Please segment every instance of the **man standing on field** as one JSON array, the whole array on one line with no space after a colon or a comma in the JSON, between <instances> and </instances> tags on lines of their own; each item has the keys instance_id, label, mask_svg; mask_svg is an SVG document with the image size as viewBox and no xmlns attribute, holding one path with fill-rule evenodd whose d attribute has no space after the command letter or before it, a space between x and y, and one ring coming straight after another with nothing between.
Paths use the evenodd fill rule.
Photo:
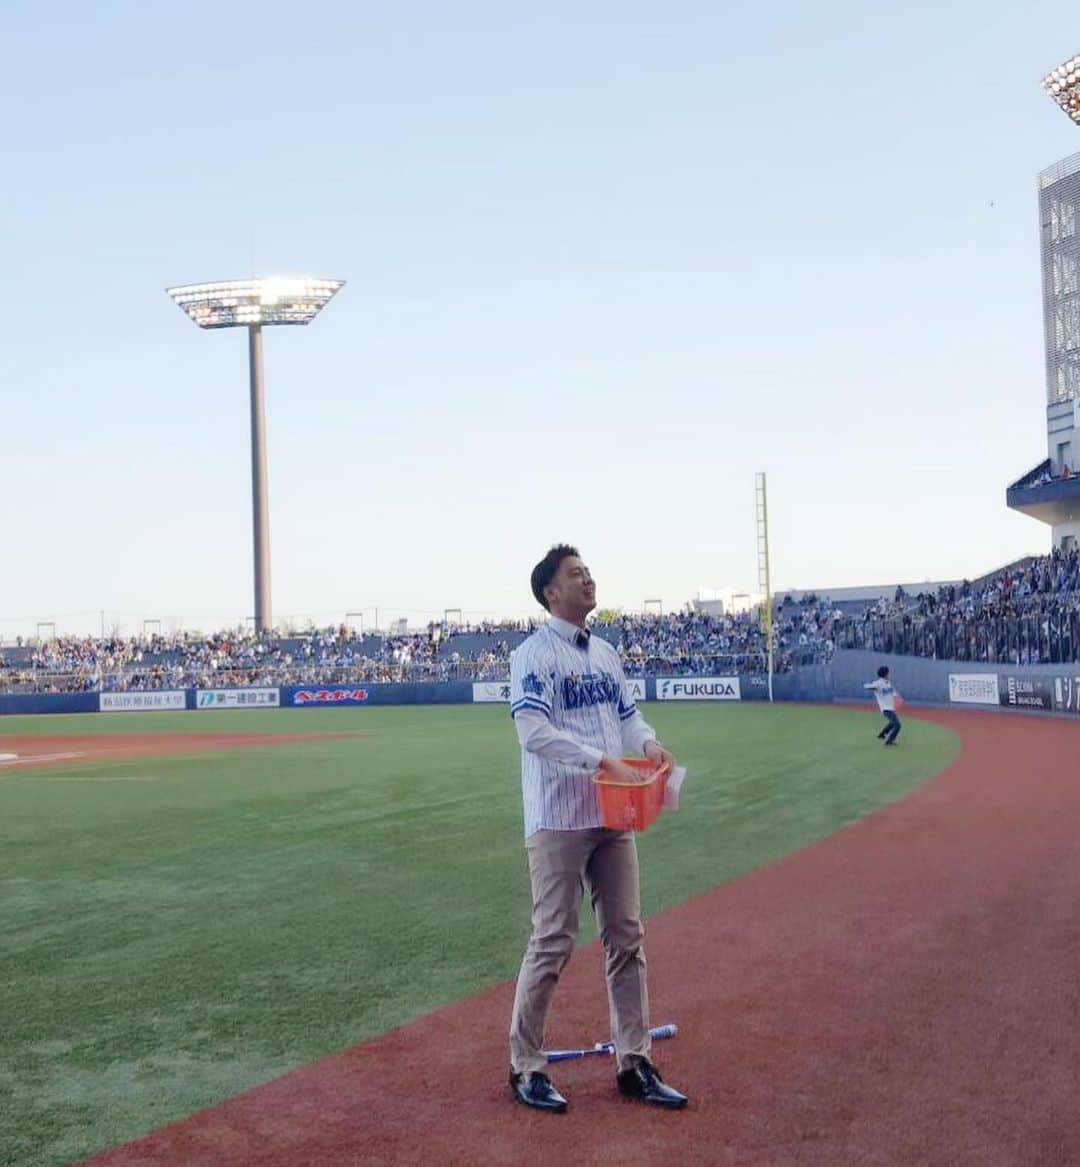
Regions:
<instances>
[{"instance_id":1,"label":"man standing on field","mask_svg":"<svg viewBox=\"0 0 1080 1167\"><path fill-rule=\"evenodd\" d=\"M630 698L620 660L613 646L585 630L585 618L596 606L595 585L576 548L558 544L536 565L530 578L533 595L551 615L549 622L525 640L511 656L511 712L522 751L522 784L525 834L532 889L532 934L519 972L510 1030L510 1087L517 1101L534 1108L562 1113L568 1103L549 1081L542 1047L546 1020L559 975L569 959L577 932L583 887L589 890L605 952L605 972L619 1093L627 1097L670 1109L685 1107L688 1098L665 1084L651 1062L647 987L636 846L633 833L604 829L592 777L597 770L618 781L635 781L636 773L621 760L624 754L643 756L658 764L673 761Z\"/></svg>"}]
</instances>

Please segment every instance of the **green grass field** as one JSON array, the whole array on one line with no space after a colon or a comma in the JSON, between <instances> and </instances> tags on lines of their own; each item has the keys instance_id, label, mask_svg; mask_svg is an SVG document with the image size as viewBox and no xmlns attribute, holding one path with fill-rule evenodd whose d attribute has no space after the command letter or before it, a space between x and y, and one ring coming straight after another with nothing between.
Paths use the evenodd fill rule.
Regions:
<instances>
[{"instance_id":1,"label":"green grass field","mask_svg":"<svg viewBox=\"0 0 1080 1167\"><path fill-rule=\"evenodd\" d=\"M172 1120L514 974L528 935L529 895L521 832L517 745L504 707L455 707L153 714L1 719L0 735L159 732L358 732L367 736L170 760L154 759L0 774L0 1161L26 1167L65 1164ZM908 722L898 750L881 749L877 720L849 709L651 703L645 713L690 772L681 807L640 837L644 910L652 914L812 842L902 795L944 767L959 748L957 738L938 726Z\"/></svg>"}]
</instances>

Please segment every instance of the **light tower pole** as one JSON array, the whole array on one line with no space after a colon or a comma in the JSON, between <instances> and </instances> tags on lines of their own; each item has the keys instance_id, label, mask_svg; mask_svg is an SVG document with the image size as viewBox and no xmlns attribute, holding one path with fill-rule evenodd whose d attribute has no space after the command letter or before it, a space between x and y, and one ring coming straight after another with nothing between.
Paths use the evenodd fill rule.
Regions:
<instances>
[{"instance_id":1,"label":"light tower pole","mask_svg":"<svg viewBox=\"0 0 1080 1167\"><path fill-rule=\"evenodd\" d=\"M274 277L173 287L166 290L171 297L201 329L240 327L248 328L253 534L255 625L259 633L272 627L269 555L269 530L262 325L307 325L342 287L345 281L298 277L292 278Z\"/></svg>"},{"instance_id":2,"label":"light tower pole","mask_svg":"<svg viewBox=\"0 0 1080 1167\"><path fill-rule=\"evenodd\" d=\"M760 611L760 626L766 640L768 689L769 700L773 702L773 684L774 662L772 608L769 554L767 491L766 473L760 472L755 475L756 521L759 586L763 595Z\"/></svg>"},{"instance_id":3,"label":"light tower pole","mask_svg":"<svg viewBox=\"0 0 1080 1167\"><path fill-rule=\"evenodd\" d=\"M271 602L269 556L269 531L265 421L265 404L262 336L261 325L251 325L249 329L249 363L253 534L255 612L257 629L261 631L270 624Z\"/></svg>"}]
</instances>

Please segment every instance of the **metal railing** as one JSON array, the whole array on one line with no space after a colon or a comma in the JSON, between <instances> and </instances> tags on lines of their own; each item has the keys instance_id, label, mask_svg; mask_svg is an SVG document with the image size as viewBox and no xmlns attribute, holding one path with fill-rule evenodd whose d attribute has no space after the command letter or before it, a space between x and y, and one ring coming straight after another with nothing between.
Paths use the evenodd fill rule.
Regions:
<instances>
[{"instance_id":1,"label":"metal railing","mask_svg":"<svg viewBox=\"0 0 1080 1167\"><path fill-rule=\"evenodd\" d=\"M837 648L864 649L890 654L918 656L932 659L1021 665L1043 663L1074 663L1080 660L1080 610L1045 615L1034 613L1013 618L977 618L910 616L849 621L836 632Z\"/></svg>"}]
</instances>

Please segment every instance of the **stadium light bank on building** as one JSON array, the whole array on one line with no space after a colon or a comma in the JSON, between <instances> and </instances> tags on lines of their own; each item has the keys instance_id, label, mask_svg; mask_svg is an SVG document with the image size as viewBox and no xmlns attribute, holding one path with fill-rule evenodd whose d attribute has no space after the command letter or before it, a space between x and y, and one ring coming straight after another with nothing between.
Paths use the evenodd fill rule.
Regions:
<instances>
[{"instance_id":1,"label":"stadium light bank on building","mask_svg":"<svg viewBox=\"0 0 1080 1167\"><path fill-rule=\"evenodd\" d=\"M267 325L307 325L343 286L344 281L303 277L274 277L225 281L173 287L166 290L175 302L201 329L248 328L251 425L255 625L260 632L272 627L270 590L269 537L262 341L262 326Z\"/></svg>"},{"instance_id":2,"label":"stadium light bank on building","mask_svg":"<svg viewBox=\"0 0 1080 1167\"><path fill-rule=\"evenodd\" d=\"M1047 458L1006 489L1007 505L1051 525L1053 545L1067 551L1080 543L1080 319L1080 152L1040 172L1038 184L1047 395ZM1051 71L1043 80L1045 90L1075 124L1080 124L1080 55Z\"/></svg>"}]
</instances>

